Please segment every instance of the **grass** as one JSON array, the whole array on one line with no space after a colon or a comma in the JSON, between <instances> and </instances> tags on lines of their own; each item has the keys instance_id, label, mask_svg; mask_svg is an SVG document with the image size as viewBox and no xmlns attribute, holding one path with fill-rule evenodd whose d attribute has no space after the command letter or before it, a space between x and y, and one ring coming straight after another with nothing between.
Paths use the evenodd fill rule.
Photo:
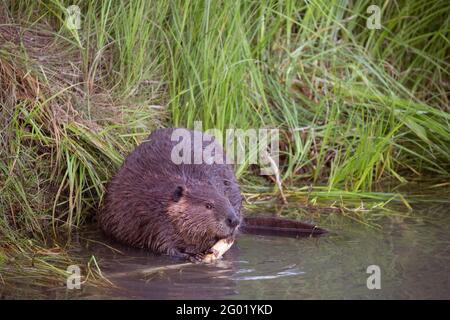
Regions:
<instances>
[{"instance_id":1,"label":"grass","mask_svg":"<svg viewBox=\"0 0 450 320\"><path fill-rule=\"evenodd\" d=\"M382 18L380 31L366 28L367 8L374 1L295 1L291 0L233 1L73 1L51 0L37 2L0 0L0 240L0 280L11 286L15 283L4 262L15 256L27 260L42 248L55 249L62 254L48 256L35 270L56 273L61 281L65 275L55 271L70 262L61 247L48 241L48 235L70 234L91 220L102 197L105 184L131 150L155 128L165 126L193 126L194 121L202 120L204 129L251 128L269 127L281 129L281 155L280 168L283 187L290 203L327 209L335 206L348 213L362 207L383 207L394 201L408 208L412 198L396 187L408 185L415 180L432 179L434 184L448 189L450 161L449 68L450 4L445 0L380 2ZM245 190L249 210L262 198L274 198L277 194L274 181L255 175L252 166L244 164L235 169ZM80 6L81 30L69 30L65 24L65 8L73 4ZM378 188L380 184L393 186L388 191Z\"/></svg>"}]
</instances>

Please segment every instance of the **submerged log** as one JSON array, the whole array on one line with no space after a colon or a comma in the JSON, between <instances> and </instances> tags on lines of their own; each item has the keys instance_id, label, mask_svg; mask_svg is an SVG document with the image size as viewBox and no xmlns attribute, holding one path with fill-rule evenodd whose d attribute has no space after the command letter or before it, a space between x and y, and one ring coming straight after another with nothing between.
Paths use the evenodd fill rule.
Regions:
<instances>
[{"instance_id":1,"label":"submerged log","mask_svg":"<svg viewBox=\"0 0 450 320\"><path fill-rule=\"evenodd\" d=\"M139 275L144 276L148 276L153 274L170 270L180 269L194 265L190 262L185 263L181 263L161 266L156 267L139 269L126 272L119 272L111 274L107 277L112 278L120 278L134 276ZM221 239L211 248L211 252L206 255L200 260L198 262L208 263L212 263L220 259L224 253L230 249L234 242L234 238L229 238L225 239Z\"/></svg>"}]
</instances>

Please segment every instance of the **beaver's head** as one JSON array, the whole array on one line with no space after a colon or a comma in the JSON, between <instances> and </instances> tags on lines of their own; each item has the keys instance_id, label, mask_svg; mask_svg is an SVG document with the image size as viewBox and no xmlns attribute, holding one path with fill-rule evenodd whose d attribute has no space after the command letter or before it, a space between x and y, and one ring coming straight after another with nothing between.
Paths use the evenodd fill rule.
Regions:
<instances>
[{"instance_id":1,"label":"beaver's head","mask_svg":"<svg viewBox=\"0 0 450 320\"><path fill-rule=\"evenodd\" d=\"M174 188L172 195L172 201L169 202L167 212L177 232L187 244L192 244L197 245L206 241L223 239L235 235L236 232L241 222L240 212L236 212L227 197L220 192L213 186L209 184L195 184L187 186L181 185Z\"/></svg>"}]
</instances>

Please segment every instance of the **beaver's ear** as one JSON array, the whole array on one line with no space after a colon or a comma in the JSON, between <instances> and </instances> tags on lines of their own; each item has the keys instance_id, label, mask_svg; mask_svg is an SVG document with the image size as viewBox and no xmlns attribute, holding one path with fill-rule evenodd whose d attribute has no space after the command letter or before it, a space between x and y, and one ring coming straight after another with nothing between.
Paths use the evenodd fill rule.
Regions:
<instances>
[{"instance_id":1,"label":"beaver's ear","mask_svg":"<svg viewBox=\"0 0 450 320\"><path fill-rule=\"evenodd\" d=\"M180 200L183 195L185 191L183 186L177 186L173 194L173 199L176 203L177 202Z\"/></svg>"}]
</instances>

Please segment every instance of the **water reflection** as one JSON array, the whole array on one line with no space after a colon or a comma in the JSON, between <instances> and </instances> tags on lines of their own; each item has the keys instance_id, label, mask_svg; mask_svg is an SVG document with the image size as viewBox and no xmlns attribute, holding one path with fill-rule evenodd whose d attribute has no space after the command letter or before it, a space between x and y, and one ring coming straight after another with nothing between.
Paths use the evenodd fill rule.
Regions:
<instances>
[{"instance_id":1,"label":"water reflection","mask_svg":"<svg viewBox=\"0 0 450 320\"><path fill-rule=\"evenodd\" d=\"M120 251L115 251L98 242L82 241L83 254L95 256L104 274L116 284L117 288L105 290L85 288L81 295L82 298L176 299L354 299L417 298L421 299L450 298L450 212L446 205L420 208L411 216L381 217L377 222L382 228L377 230L338 215L334 216L329 228L334 231L325 237L297 239L265 236L242 235L221 261L207 265L192 265L155 272L145 276L136 270L152 268L183 263L167 257L157 256L145 251L129 248L113 243L107 243ZM381 290L369 290L366 285L368 265L378 265L381 270ZM91 239L100 236L98 230L92 230L83 237ZM96 240L107 241L102 238Z\"/></svg>"}]
</instances>

